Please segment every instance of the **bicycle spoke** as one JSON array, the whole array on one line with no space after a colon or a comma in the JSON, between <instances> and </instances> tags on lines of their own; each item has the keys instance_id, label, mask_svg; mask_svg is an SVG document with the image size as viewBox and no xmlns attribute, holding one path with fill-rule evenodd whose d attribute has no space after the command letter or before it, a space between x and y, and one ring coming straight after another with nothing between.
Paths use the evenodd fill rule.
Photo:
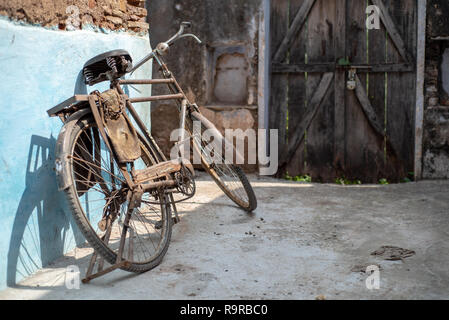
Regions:
<instances>
[{"instance_id":1,"label":"bicycle spoke","mask_svg":"<svg viewBox=\"0 0 449 320\"><path fill-rule=\"evenodd\" d=\"M104 244L117 255L120 245L121 236L123 233L123 222L128 210L129 204L126 200L128 187L121 171L109 149L104 149L105 143L94 127L87 127L77 136L72 153L69 157L71 161L74 186L82 209L86 217L93 228L98 238L105 240ZM151 194L145 194L142 200L142 207L134 209L129 222L129 229L126 235L123 253L123 257L129 256L134 264L143 264L154 259L160 254L167 231L161 231L156 228L158 221L162 220L163 212L155 206L149 205L144 201L158 203L162 201L160 196L155 197ZM154 161L149 151L141 145L143 155L131 165L134 167L145 168L152 165ZM103 228L101 223L109 225L107 229Z\"/></svg>"},{"instance_id":2,"label":"bicycle spoke","mask_svg":"<svg viewBox=\"0 0 449 320\"><path fill-rule=\"evenodd\" d=\"M186 128L190 133L192 141L195 146L194 152L199 152L203 165L208 173L213 177L215 181L232 200L245 210L249 209L253 210L257 206L255 196L250 186L248 191L247 188L243 183L241 176L237 173L241 169L232 164L233 158L230 163L225 157L225 154L221 154L221 158L217 157L214 146L214 142L208 143L202 139L204 129L217 129L210 126L194 115L190 115L190 121L186 121ZM200 128L192 126L194 122L200 122L201 124ZM222 136L221 138L223 143L229 143ZM243 179L248 180L244 176ZM251 199L249 192L251 193Z\"/></svg>"}]
</instances>

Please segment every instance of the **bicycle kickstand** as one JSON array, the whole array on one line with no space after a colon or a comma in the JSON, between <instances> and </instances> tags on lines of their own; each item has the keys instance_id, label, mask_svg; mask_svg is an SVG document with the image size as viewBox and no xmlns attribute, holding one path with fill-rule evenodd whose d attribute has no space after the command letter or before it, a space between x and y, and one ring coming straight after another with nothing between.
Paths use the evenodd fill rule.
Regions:
<instances>
[{"instance_id":1,"label":"bicycle kickstand","mask_svg":"<svg viewBox=\"0 0 449 320\"><path fill-rule=\"evenodd\" d=\"M89 283L92 280L98 278L102 276L118 269L124 268L128 268L131 266L131 262L127 260L123 259L123 252L125 247L126 237L129 230L129 238L128 259L131 260L133 255L133 229L129 227L129 223L134 209L140 206L140 201L142 194L139 192L133 192L131 195L131 199L125 219L123 226L120 243L119 250L117 255L117 259L115 264L103 270L104 260L101 256L99 259L97 273L93 274L92 273L99 254L95 251L90 261L88 269L85 278L81 281L85 284ZM108 244L111 231L112 223L108 228L108 230L103 240Z\"/></svg>"}]
</instances>

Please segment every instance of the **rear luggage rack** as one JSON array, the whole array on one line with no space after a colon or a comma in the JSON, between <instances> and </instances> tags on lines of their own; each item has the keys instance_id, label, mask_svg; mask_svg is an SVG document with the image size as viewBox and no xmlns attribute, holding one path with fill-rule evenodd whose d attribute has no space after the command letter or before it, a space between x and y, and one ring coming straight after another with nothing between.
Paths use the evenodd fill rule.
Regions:
<instances>
[{"instance_id":1,"label":"rear luggage rack","mask_svg":"<svg viewBox=\"0 0 449 320\"><path fill-rule=\"evenodd\" d=\"M47 111L47 112L50 117L54 117L58 116L63 113L71 112L79 110L88 107L88 95L76 95L72 97L52 108L48 110Z\"/></svg>"}]
</instances>

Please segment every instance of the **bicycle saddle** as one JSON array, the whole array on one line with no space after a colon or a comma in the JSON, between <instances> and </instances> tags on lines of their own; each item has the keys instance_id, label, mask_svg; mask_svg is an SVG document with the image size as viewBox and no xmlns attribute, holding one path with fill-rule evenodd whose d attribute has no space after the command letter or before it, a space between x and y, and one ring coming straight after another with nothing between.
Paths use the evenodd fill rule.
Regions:
<instances>
[{"instance_id":1,"label":"bicycle saddle","mask_svg":"<svg viewBox=\"0 0 449 320\"><path fill-rule=\"evenodd\" d=\"M83 72L85 83L91 86L104 81L111 81L119 78L126 74L130 70L132 69L132 59L130 54L125 50L113 50L99 55L89 60L83 67Z\"/></svg>"}]
</instances>

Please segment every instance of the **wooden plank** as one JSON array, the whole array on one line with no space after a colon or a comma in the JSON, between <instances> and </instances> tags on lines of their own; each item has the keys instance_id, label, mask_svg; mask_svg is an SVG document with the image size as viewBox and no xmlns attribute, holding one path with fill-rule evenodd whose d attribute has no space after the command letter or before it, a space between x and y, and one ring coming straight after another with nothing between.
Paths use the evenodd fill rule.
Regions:
<instances>
[{"instance_id":1,"label":"wooden plank","mask_svg":"<svg viewBox=\"0 0 449 320\"><path fill-rule=\"evenodd\" d=\"M288 140L291 141L294 137L296 127L306 115L306 73L290 73L289 76L288 103ZM289 49L289 65L300 65L305 66L304 70L311 66L306 64L306 49L307 29L304 27L298 32ZM291 177L299 176L305 174L305 163L306 159L305 148L305 144L301 143L296 149L296 151L287 165L286 170ZM290 0L290 12L293 13L298 12L304 3L304 0ZM290 25L294 21L295 15L290 15Z\"/></svg>"},{"instance_id":2,"label":"wooden plank","mask_svg":"<svg viewBox=\"0 0 449 320\"><path fill-rule=\"evenodd\" d=\"M415 125L415 165L414 163L415 180L422 179L423 171L422 165L423 157L423 140L424 94L425 64L426 34L426 19L427 1L421 1L418 5L418 24L417 47L417 59L416 92L416 102Z\"/></svg>"},{"instance_id":3,"label":"wooden plank","mask_svg":"<svg viewBox=\"0 0 449 320\"><path fill-rule=\"evenodd\" d=\"M296 35L300 30L303 26L311 9L315 2L315 0L304 0L303 4L298 11L289 29L280 46L278 47L273 56L273 61L277 62L281 62L285 60L287 51L291 43ZM275 6L277 1L273 1Z\"/></svg>"},{"instance_id":4,"label":"wooden plank","mask_svg":"<svg viewBox=\"0 0 449 320\"><path fill-rule=\"evenodd\" d=\"M272 72L277 73L303 73L307 72L314 73L321 73L335 71L339 69L342 71L350 67L343 67L339 66L335 63L322 63L306 64L302 64L272 63ZM397 72L414 72L415 68L413 65L404 63L378 63L376 64L351 64L351 67L358 69L358 73L374 73ZM379 54L385 53L385 44L383 44L384 49L383 51L379 50Z\"/></svg>"},{"instance_id":5,"label":"wooden plank","mask_svg":"<svg viewBox=\"0 0 449 320\"><path fill-rule=\"evenodd\" d=\"M304 135L305 131L309 128L312 122L316 116L321 105L327 92L334 77L334 73L325 73L322 77L320 82L318 86L314 92L312 97L308 104L307 113L300 123L296 126L294 134L292 134L292 138L289 140L288 149L287 155L282 163L283 166L290 161L296 152L298 146L302 143L304 139Z\"/></svg>"},{"instance_id":6,"label":"wooden plank","mask_svg":"<svg viewBox=\"0 0 449 320\"><path fill-rule=\"evenodd\" d=\"M272 66L272 72L277 73L320 73L331 72L336 69L336 63L317 63L313 64L297 63L274 63ZM292 46L291 50L297 48L297 46ZM290 52L290 61L292 61L292 57Z\"/></svg>"},{"instance_id":7,"label":"wooden plank","mask_svg":"<svg viewBox=\"0 0 449 320\"><path fill-rule=\"evenodd\" d=\"M346 72L343 68L335 71L334 92L335 105L334 118L334 159L333 165L336 171L336 176L342 176L345 169L345 119L346 105L345 101L346 97ZM335 46L335 55L337 59L346 58L346 4L347 4L346 0L336 0L336 9Z\"/></svg>"},{"instance_id":8,"label":"wooden plank","mask_svg":"<svg viewBox=\"0 0 449 320\"><path fill-rule=\"evenodd\" d=\"M368 86L366 93L368 97L374 113L379 120L382 131L379 135L381 146L381 150L378 152L383 154L383 161L377 163L378 167L377 169L378 179L385 178L387 177L387 165L391 162L386 159L385 147L386 147L385 131L386 113L385 111L386 107L386 72L400 71L401 67L395 68L396 64L386 64L386 44L387 38L385 26L381 23L379 30L373 29L368 31L368 59L369 65L373 67L368 75ZM381 66L381 72L372 72L372 70L377 68L377 66ZM360 77L365 77L365 74L361 74ZM391 68L382 68L382 66L386 66ZM406 68L409 65L403 64ZM397 66L401 66L401 64L397 64ZM409 66L412 71L412 66ZM359 73L363 72L361 69Z\"/></svg>"},{"instance_id":9,"label":"wooden plank","mask_svg":"<svg viewBox=\"0 0 449 320\"><path fill-rule=\"evenodd\" d=\"M287 143L287 112L288 98L287 94L288 88L288 74L272 74L271 79L271 88L269 112L269 129L278 129L278 139L279 161L282 162L286 154L288 146ZM288 26L288 18L289 0L278 0L271 3L271 15L270 19L271 23L270 31L271 41L271 50L275 50L284 37L287 32ZM281 175L283 174L280 170L277 174Z\"/></svg>"},{"instance_id":10,"label":"wooden plank","mask_svg":"<svg viewBox=\"0 0 449 320\"><path fill-rule=\"evenodd\" d=\"M390 139L394 149L398 150L398 159L394 159L391 150L387 149L387 153L392 156L394 160L391 165L395 168L390 177L393 182L398 182L414 170L414 125L416 90L416 77L414 73L388 73L387 112L387 135ZM416 52L416 0L403 0L388 7L389 15L394 17L397 24L398 32L403 35L403 39L406 47L412 52ZM396 63L402 59L390 40L387 45L387 63Z\"/></svg>"},{"instance_id":11,"label":"wooden plank","mask_svg":"<svg viewBox=\"0 0 449 320\"><path fill-rule=\"evenodd\" d=\"M381 139L385 139L385 147L389 149L390 151L391 158L397 159L398 152L391 143L391 142L388 136L385 137L385 133L384 124L379 119L376 114L376 112L371 104L369 99L366 93L362 83L357 75L356 80L356 94L358 98L364 112L370 124L375 131ZM382 172L380 166L376 169L380 173ZM378 176L383 177L387 178L389 176Z\"/></svg>"},{"instance_id":12,"label":"wooden plank","mask_svg":"<svg viewBox=\"0 0 449 320\"><path fill-rule=\"evenodd\" d=\"M335 171L333 167L334 157L334 113L335 109L334 96L334 86L328 89L329 93L323 97L322 107L318 111L314 119L307 132L307 142L306 146L307 162L307 170L314 181L321 181L326 182L334 180ZM308 18L308 34L307 47L308 64L325 63L336 62L334 39L336 24L336 1L317 0ZM310 73L307 79L307 92L309 97L313 95L317 84L320 80L322 74L316 74Z\"/></svg>"},{"instance_id":13,"label":"wooden plank","mask_svg":"<svg viewBox=\"0 0 449 320\"><path fill-rule=\"evenodd\" d=\"M385 135L384 123L378 118L377 114L372 105L366 93L364 84L356 74L356 87L355 91L358 99L365 114L370 124L377 134L383 139Z\"/></svg>"},{"instance_id":14,"label":"wooden plank","mask_svg":"<svg viewBox=\"0 0 449 320\"><path fill-rule=\"evenodd\" d=\"M384 165L383 139L374 131L363 110L355 91L347 89L346 94L346 156L346 163L345 178L352 180L358 180L369 183L377 183L380 169ZM359 65L365 65L369 63L368 58L368 48L366 22L366 8L367 2L358 0L348 0L347 5L347 28L346 51L352 64ZM362 88L366 88L367 84L367 79L366 74L359 75Z\"/></svg>"},{"instance_id":15,"label":"wooden plank","mask_svg":"<svg viewBox=\"0 0 449 320\"><path fill-rule=\"evenodd\" d=\"M355 64L351 66L358 68L358 73L363 73L367 72L372 73L399 72L414 72L415 68L412 64L398 63L390 63L392 64L384 63L371 63L367 64ZM378 53L374 56L381 55L379 56L385 55L385 50L376 50ZM385 48L385 43L382 47ZM375 44L373 47L376 48ZM371 54L370 57L373 57Z\"/></svg>"},{"instance_id":16,"label":"wooden plank","mask_svg":"<svg viewBox=\"0 0 449 320\"><path fill-rule=\"evenodd\" d=\"M401 36L405 30L397 27L389 12L389 9L384 5L383 0L372 0L373 4L379 7L380 11L380 15L381 19L385 26L387 30L388 34L395 45L400 54L405 61L409 63L413 63L413 57L408 51L405 43ZM395 4L389 6L389 8L394 7L401 3L403 1L407 2L409 0L402 0L398 1L395 1ZM409 4L405 5L408 6Z\"/></svg>"},{"instance_id":17,"label":"wooden plank","mask_svg":"<svg viewBox=\"0 0 449 320\"><path fill-rule=\"evenodd\" d=\"M278 139L279 161L282 162L286 152L287 148L287 130L286 132L287 124L287 107L288 75L283 75L274 74L272 77L272 84L270 102L269 119L270 125L270 129L278 129Z\"/></svg>"}]
</instances>

